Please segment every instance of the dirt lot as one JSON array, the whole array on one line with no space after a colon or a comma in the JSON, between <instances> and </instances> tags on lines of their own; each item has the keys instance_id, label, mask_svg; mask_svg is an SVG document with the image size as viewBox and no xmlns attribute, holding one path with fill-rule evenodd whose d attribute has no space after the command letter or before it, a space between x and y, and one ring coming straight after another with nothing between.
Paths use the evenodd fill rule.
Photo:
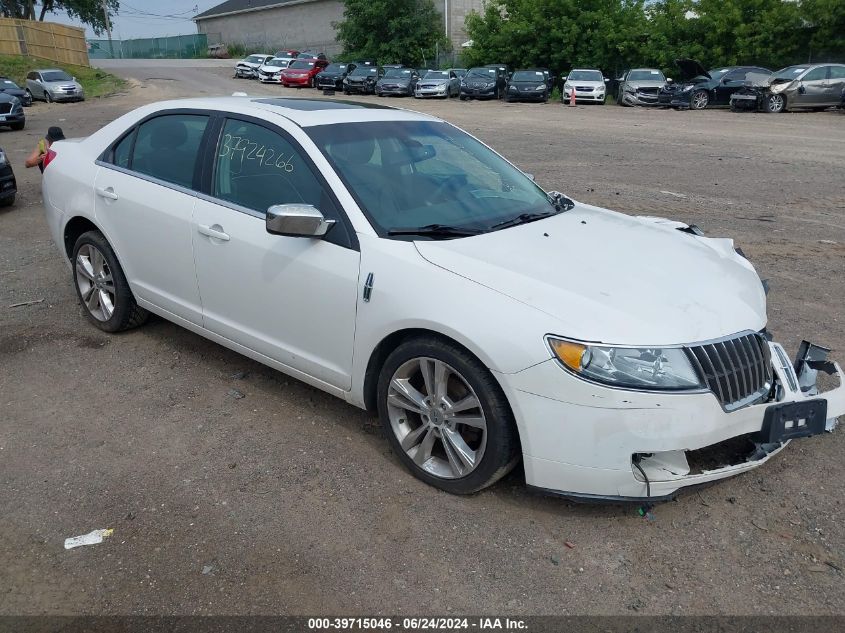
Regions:
<instances>
[{"instance_id":1,"label":"dirt lot","mask_svg":"<svg viewBox=\"0 0 845 633\"><path fill-rule=\"evenodd\" d=\"M517 614L792 614L845 612L845 524L843 520L845 431L796 442L767 466L655 508L652 522L630 507L577 505L527 492L520 471L486 492L465 499L449 496L412 479L391 454L374 417L159 319L124 335L108 336L88 325L78 308L69 274L49 238L41 206L38 171L23 169L23 159L49 125L60 124L68 136L86 135L137 105L169 96L230 93L235 89L271 95L285 90L230 79L228 69L135 66L122 71L137 81L130 93L81 104L34 105L25 132L0 132L0 144L14 163L20 191L17 204L0 215L0 614L339 614L501 612ZM402 100L393 103L441 116L469 130L511 158L546 187L559 189L579 200L633 213L660 215L697 223L710 235L733 236L771 285L770 330L793 352L802 336L830 346L845 360L845 321L841 313L845 287L845 112L746 116L717 110L697 113L635 109ZM115 535L100 545L64 551L62 539L109 526ZM40 299L43 303L10 309L14 303Z\"/></svg>"}]
</instances>

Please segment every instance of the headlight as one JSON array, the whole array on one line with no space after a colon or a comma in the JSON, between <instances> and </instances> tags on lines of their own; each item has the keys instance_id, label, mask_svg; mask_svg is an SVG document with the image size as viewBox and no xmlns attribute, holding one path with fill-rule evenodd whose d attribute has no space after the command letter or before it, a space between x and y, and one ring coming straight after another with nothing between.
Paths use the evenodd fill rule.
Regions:
<instances>
[{"instance_id":1,"label":"headlight","mask_svg":"<svg viewBox=\"0 0 845 633\"><path fill-rule=\"evenodd\" d=\"M509 86L509 91L517 92L517 87L515 86Z\"/></svg>"},{"instance_id":2,"label":"headlight","mask_svg":"<svg viewBox=\"0 0 845 633\"><path fill-rule=\"evenodd\" d=\"M682 91L685 92L691 91L695 86L693 85L688 85L683 87Z\"/></svg>"},{"instance_id":3,"label":"headlight","mask_svg":"<svg viewBox=\"0 0 845 633\"><path fill-rule=\"evenodd\" d=\"M615 347L592 345L550 337L548 341L553 354L567 370L582 378L612 386L637 390L690 390L706 388L683 349L679 348L635 347Z\"/></svg>"},{"instance_id":4,"label":"headlight","mask_svg":"<svg viewBox=\"0 0 845 633\"><path fill-rule=\"evenodd\" d=\"M537 86L536 90L544 90L546 89L546 85L544 84Z\"/></svg>"},{"instance_id":5,"label":"headlight","mask_svg":"<svg viewBox=\"0 0 845 633\"><path fill-rule=\"evenodd\" d=\"M567 89L571 89L572 86L571 85L569 82L565 82L564 84L564 88Z\"/></svg>"}]
</instances>

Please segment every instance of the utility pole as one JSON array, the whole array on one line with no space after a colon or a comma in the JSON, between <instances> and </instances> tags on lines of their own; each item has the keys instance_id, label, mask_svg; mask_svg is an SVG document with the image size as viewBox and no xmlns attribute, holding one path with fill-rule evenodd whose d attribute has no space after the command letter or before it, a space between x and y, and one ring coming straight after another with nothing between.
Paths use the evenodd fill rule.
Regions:
<instances>
[{"instance_id":1,"label":"utility pole","mask_svg":"<svg viewBox=\"0 0 845 633\"><path fill-rule=\"evenodd\" d=\"M101 4L103 9L106 29L109 43L109 49L111 57L114 59L114 51L112 39L111 27L109 13L107 4L107 0L101 0Z\"/></svg>"}]
</instances>

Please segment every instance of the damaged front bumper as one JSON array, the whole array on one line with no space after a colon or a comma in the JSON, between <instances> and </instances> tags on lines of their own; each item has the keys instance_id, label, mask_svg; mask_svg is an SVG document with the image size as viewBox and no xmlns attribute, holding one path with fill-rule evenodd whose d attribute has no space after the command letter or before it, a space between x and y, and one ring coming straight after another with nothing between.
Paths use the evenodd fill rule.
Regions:
<instances>
[{"instance_id":1,"label":"damaged front bumper","mask_svg":"<svg viewBox=\"0 0 845 633\"><path fill-rule=\"evenodd\" d=\"M783 449L792 440L834 430L838 416L845 415L845 383L840 365L827 360L827 349L803 342L797 360L792 364L780 344L770 343L773 384L764 401L727 412L712 392L684 393L647 393L605 388L568 375L553 361L544 362L516 374L499 376L512 404L520 431L527 484L550 493L584 500L651 501L671 499L683 488L709 483L759 467ZM838 386L820 394L817 379L819 371L838 379Z\"/></svg>"}]
</instances>

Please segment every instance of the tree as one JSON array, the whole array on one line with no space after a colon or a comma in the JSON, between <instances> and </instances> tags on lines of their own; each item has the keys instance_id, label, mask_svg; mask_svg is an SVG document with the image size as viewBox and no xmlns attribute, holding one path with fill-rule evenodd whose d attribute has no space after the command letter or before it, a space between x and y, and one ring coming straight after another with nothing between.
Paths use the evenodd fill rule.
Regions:
<instances>
[{"instance_id":1,"label":"tree","mask_svg":"<svg viewBox=\"0 0 845 633\"><path fill-rule=\"evenodd\" d=\"M36 19L36 9L34 0L0 0L0 14L6 17L44 21L49 13L65 13L70 17L90 26L95 33L100 34L105 30L106 23L103 8L103 0L41 0L40 9ZM118 12L119 6L119 0L104 0L109 12L110 18Z\"/></svg>"},{"instance_id":2,"label":"tree","mask_svg":"<svg viewBox=\"0 0 845 633\"><path fill-rule=\"evenodd\" d=\"M345 0L344 20L334 24L339 41L344 45L343 57L347 59L372 58L382 63L399 63L415 66L434 59L438 50L445 50L449 45L444 33L443 17L436 9L432 0Z\"/></svg>"}]
</instances>

